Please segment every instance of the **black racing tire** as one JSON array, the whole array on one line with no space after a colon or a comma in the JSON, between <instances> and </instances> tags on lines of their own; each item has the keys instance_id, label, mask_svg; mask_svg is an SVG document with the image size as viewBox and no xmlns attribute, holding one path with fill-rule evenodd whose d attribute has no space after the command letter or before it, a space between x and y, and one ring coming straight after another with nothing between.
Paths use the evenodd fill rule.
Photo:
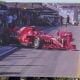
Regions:
<instances>
[{"instance_id":1,"label":"black racing tire","mask_svg":"<svg viewBox=\"0 0 80 80\"><path fill-rule=\"evenodd\" d=\"M42 40L38 37L37 37L34 39L33 46L35 49L41 49L42 47Z\"/></svg>"}]
</instances>

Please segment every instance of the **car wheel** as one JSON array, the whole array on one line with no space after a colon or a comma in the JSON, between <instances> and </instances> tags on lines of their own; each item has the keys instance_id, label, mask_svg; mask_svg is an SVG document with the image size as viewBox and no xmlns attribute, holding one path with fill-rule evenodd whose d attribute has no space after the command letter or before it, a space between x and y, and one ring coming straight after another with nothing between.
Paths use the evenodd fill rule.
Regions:
<instances>
[{"instance_id":1,"label":"car wheel","mask_svg":"<svg viewBox=\"0 0 80 80\"><path fill-rule=\"evenodd\" d=\"M39 49L37 48L42 48L42 46L41 39L38 37L37 36L34 40L33 44L34 48Z\"/></svg>"}]
</instances>

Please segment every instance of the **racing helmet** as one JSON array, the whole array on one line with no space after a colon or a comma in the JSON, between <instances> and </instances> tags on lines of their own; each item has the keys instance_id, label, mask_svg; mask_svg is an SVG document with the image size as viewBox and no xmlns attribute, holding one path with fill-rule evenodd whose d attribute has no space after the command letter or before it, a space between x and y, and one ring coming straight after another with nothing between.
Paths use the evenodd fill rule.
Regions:
<instances>
[{"instance_id":1,"label":"racing helmet","mask_svg":"<svg viewBox=\"0 0 80 80\"><path fill-rule=\"evenodd\" d=\"M36 29L35 26L31 26L31 27L34 31Z\"/></svg>"}]
</instances>

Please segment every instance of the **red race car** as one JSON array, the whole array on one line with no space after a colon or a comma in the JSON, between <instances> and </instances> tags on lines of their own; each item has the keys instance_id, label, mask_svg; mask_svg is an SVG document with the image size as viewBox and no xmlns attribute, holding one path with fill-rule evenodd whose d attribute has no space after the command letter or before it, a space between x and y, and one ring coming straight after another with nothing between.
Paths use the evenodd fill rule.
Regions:
<instances>
[{"instance_id":1,"label":"red race car","mask_svg":"<svg viewBox=\"0 0 80 80\"><path fill-rule=\"evenodd\" d=\"M73 39L72 37L72 33L70 32L62 32L64 31L60 32L61 31L57 32L57 38L55 38L51 35L46 34L42 31L39 31L37 28L36 30L34 26L30 26L28 27L22 27L19 31L18 29L18 34L17 38L20 43L21 44L25 46L27 46L35 48L40 48L55 49L76 49L76 46L72 44L71 43Z\"/></svg>"}]
</instances>

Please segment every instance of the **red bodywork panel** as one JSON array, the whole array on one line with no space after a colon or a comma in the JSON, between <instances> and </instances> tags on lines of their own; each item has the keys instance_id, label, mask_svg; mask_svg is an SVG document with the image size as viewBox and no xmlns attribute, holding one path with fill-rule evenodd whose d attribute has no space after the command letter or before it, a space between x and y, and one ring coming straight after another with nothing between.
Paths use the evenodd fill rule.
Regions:
<instances>
[{"instance_id":1,"label":"red bodywork panel","mask_svg":"<svg viewBox=\"0 0 80 80\"><path fill-rule=\"evenodd\" d=\"M54 38L53 36L46 34L42 31L40 31L36 29L35 30L31 27L23 27L18 31L18 35L19 34L17 38L21 44L26 45L31 45L34 41L35 38L38 37L43 41L42 45L43 44L42 48L53 49L76 49L76 46L71 44L72 40L72 33L70 32L66 32L60 31L62 32L57 32L57 38Z\"/></svg>"},{"instance_id":2,"label":"red bodywork panel","mask_svg":"<svg viewBox=\"0 0 80 80\"><path fill-rule=\"evenodd\" d=\"M73 39L72 33L70 32L57 32L57 35L61 38L59 39L65 40L64 47L68 49L75 49L76 47L76 46L71 44L71 43Z\"/></svg>"}]
</instances>

